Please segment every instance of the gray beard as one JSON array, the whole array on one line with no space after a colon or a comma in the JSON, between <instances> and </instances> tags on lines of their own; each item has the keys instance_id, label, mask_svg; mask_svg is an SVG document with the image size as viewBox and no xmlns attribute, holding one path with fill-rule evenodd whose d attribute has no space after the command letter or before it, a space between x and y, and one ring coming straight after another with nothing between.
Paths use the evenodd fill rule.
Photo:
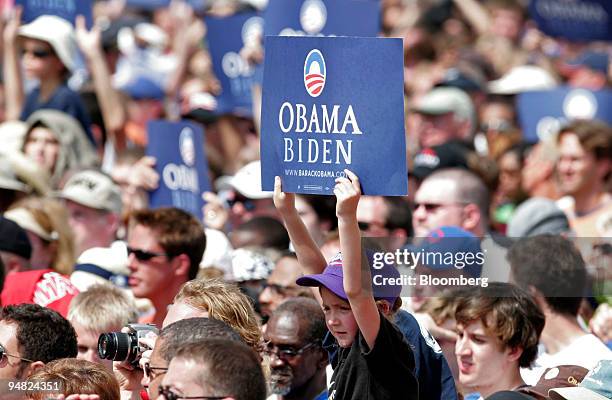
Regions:
<instances>
[{"instance_id":1,"label":"gray beard","mask_svg":"<svg viewBox=\"0 0 612 400\"><path fill-rule=\"evenodd\" d=\"M292 368L288 367L284 369L279 371L281 374L276 373L272 370L268 384L269 392L280 396L285 396L291 392L291 388L293 380L293 374L291 369ZM288 380L285 375L289 376Z\"/></svg>"}]
</instances>

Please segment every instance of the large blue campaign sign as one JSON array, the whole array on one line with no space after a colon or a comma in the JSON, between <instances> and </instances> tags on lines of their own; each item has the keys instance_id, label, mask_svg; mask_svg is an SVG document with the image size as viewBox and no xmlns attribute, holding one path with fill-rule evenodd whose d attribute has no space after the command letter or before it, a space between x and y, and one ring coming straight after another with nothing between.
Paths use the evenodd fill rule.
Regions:
<instances>
[{"instance_id":1,"label":"large blue campaign sign","mask_svg":"<svg viewBox=\"0 0 612 400\"><path fill-rule=\"evenodd\" d=\"M208 177L208 165L203 148L204 138L203 129L199 125L189 122L174 122L159 120L149 122L147 127L148 141L146 153L157 160L155 168L161 178L158 189L150 193L150 208L173 206L185 210L202 220L202 193L211 189Z\"/></svg>"},{"instance_id":2,"label":"large blue campaign sign","mask_svg":"<svg viewBox=\"0 0 612 400\"><path fill-rule=\"evenodd\" d=\"M23 7L22 21L27 24L42 15L55 15L64 19L74 24L77 15L84 15L86 20L86 26L91 27L93 22L92 15L92 0L16 0L15 4Z\"/></svg>"},{"instance_id":3,"label":"large blue campaign sign","mask_svg":"<svg viewBox=\"0 0 612 400\"><path fill-rule=\"evenodd\" d=\"M534 142L544 139L557 132L562 126L575 119L599 119L612 125L612 90L592 91L580 88L562 87L552 90L527 92L519 94L516 102L523 134L526 140Z\"/></svg>"},{"instance_id":4,"label":"large blue campaign sign","mask_svg":"<svg viewBox=\"0 0 612 400\"><path fill-rule=\"evenodd\" d=\"M161 8L169 7L171 0L126 0L126 6L145 10L153 10ZM199 11L203 10L206 6L206 0L185 0L195 11Z\"/></svg>"},{"instance_id":5,"label":"large blue campaign sign","mask_svg":"<svg viewBox=\"0 0 612 400\"><path fill-rule=\"evenodd\" d=\"M253 12L249 12L222 18L206 18L208 44L213 64L214 73L221 83L221 92L217 99L217 114L233 113L246 116L252 116L252 106L251 87L253 83L254 68L240 56L240 50L251 41L261 40L263 29L263 19Z\"/></svg>"},{"instance_id":6,"label":"large blue campaign sign","mask_svg":"<svg viewBox=\"0 0 612 400\"><path fill-rule=\"evenodd\" d=\"M324 35L372 37L377 36L380 29L380 5L378 1L330 0L270 0L264 14L265 22L265 36L309 36Z\"/></svg>"},{"instance_id":7,"label":"large blue campaign sign","mask_svg":"<svg viewBox=\"0 0 612 400\"><path fill-rule=\"evenodd\" d=\"M263 190L273 190L274 176L283 177L283 191L316 194L332 194L336 176L342 176L345 168L352 170L359 176L364 194L379 195L405 195L407 191L406 149L404 127L403 69L402 39L323 37L266 37L262 110L261 157Z\"/></svg>"},{"instance_id":8,"label":"large blue campaign sign","mask_svg":"<svg viewBox=\"0 0 612 400\"><path fill-rule=\"evenodd\" d=\"M574 41L612 40L612 1L608 0L531 0L529 7L530 15L536 22L539 29L550 36L561 37Z\"/></svg>"}]
</instances>

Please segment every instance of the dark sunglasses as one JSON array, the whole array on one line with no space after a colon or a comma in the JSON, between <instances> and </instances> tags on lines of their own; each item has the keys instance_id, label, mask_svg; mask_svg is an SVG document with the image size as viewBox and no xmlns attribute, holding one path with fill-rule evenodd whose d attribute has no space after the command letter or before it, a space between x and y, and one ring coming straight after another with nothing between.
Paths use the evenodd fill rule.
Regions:
<instances>
[{"instance_id":1,"label":"dark sunglasses","mask_svg":"<svg viewBox=\"0 0 612 400\"><path fill-rule=\"evenodd\" d=\"M269 341L264 349L264 353L271 357L275 356L282 360L290 360L305 352L308 349L317 345L313 342L309 343L298 349L287 348L281 349L274 345Z\"/></svg>"},{"instance_id":2,"label":"dark sunglasses","mask_svg":"<svg viewBox=\"0 0 612 400\"><path fill-rule=\"evenodd\" d=\"M199 400L221 400L231 396L181 396L174 392L167 386L161 386L159 389L159 394L163 396L167 400L189 399L194 400L198 399Z\"/></svg>"},{"instance_id":3,"label":"dark sunglasses","mask_svg":"<svg viewBox=\"0 0 612 400\"><path fill-rule=\"evenodd\" d=\"M132 254L140 261L148 261L155 257L159 257L164 256L170 258L170 256L166 253L159 253L146 251L129 247L127 248L128 254L128 256Z\"/></svg>"},{"instance_id":4,"label":"dark sunglasses","mask_svg":"<svg viewBox=\"0 0 612 400\"><path fill-rule=\"evenodd\" d=\"M145 362L143 369L145 376L151 380L155 379L158 376L164 374L168 371L168 367L156 367L152 366L147 362L146 364Z\"/></svg>"},{"instance_id":5,"label":"dark sunglasses","mask_svg":"<svg viewBox=\"0 0 612 400\"><path fill-rule=\"evenodd\" d=\"M6 350L3 345L0 344L0 362L6 357L16 358L24 362L33 363L34 361L27 359L14 355L8 354L6 351Z\"/></svg>"},{"instance_id":6,"label":"dark sunglasses","mask_svg":"<svg viewBox=\"0 0 612 400\"><path fill-rule=\"evenodd\" d=\"M227 203L230 209L236 204L241 203L247 212L248 211L253 211L256 207L256 205L254 201L249 199L245 197L235 197L237 198L229 199L228 198Z\"/></svg>"},{"instance_id":7,"label":"dark sunglasses","mask_svg":"<svg viewBox=\"0 0 612 400\"><path fill-rule=\"evenodd\" d=\"M22 52L23 55L30 53L33 57L37 58L42 59L49 57L53 55L53 52L42 49L23 49Z\"/></svg>"}]
</instances>

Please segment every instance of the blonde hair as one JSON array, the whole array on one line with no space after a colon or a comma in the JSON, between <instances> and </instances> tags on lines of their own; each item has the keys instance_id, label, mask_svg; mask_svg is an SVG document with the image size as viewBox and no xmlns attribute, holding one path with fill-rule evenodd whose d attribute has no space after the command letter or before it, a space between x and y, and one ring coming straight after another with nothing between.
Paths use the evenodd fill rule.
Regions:
<instances>
[{"instance_id":1,"label":"blonde hair","mask_svg":"<svg viewBox=\"0 0 612 400\"><path fill-rule=\"evenodd\" d=\"M68 223L68 216L65 209L59 201L50 198L32 197L27 197L20 200L10 207L13 209L22 208L29 212L42 229L55 238L48 243L54 247L54 255L50 268L61 274L68 275L72 273L76 259L74 245L74 237Z\"/></svg>"},{"instance_id":2,"label":"blonde hair","mask_svg":"<svg viewBox=\"0 0 612 400\"><path fill-rule=\"evenodd\" d=\"M181 301L191 306L208 312L209 318L221 320L236 330L246 343L256 351L260 350L262 336L259 322L252 304L249 299L236 285L227 283L220 279L198 279L186 282L174 298L175 303Z\"/></svg>"},{"instance_id":3,"label":"blonde hair","mask_svg":"<svg viewBox=\"0 0 612 400\"><path fill-rule=\"evenodd\" d=\"M68 319L71 323L76 323L80 325L84 328L96 332L105 332L118 329L131 322L136 322L138 317L136 302L125 292L120 289L110 285L104 284L98 284L89 288L87 291L80 293L72 299L69 310Z\"/></svg>"},{"instance_id":4,"label":"blonde hair","mask_svg":"<svg viewBox=\"0 0 612 400\"><path fill-rule=\"evenodd\" d=\"M57 382L61 393L67 396L73 394L96 394L100 396L100 400L120 400L120 390L119 385L112 373L108 371L101 365L89 361L78 359L66 358L52 361L48 363L28 377L28 382ZM28 394L28 398L32 400L42 400L47 398L47 393L41 391L38 391Z\"/></svg>"}]
</instances>

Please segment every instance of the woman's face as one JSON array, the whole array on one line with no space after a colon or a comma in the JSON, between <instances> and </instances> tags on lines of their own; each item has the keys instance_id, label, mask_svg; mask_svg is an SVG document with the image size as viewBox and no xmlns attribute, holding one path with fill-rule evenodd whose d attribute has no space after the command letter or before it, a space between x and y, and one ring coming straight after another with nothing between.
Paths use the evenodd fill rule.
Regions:
<instances>
[{"instance_id":1,"label":"woman's face","mask_svg":"<svg viewBox=\"0 0 612 400\"><path fill-rule=\"evenodd\" d=\"M37 39L25 38L22 45L22 50L23 54L22 59L25 74L29 78L38 79L42 79L46 77L55 77L60 76L64 68L62 63L48 43Z\"/></svg>"},{"instance_id":2,"label":"woman's face","mask_svg":"<svg viewBox=\"0 0 612 400\"><path fill-rule=\"evenodd\" d=\"M53 173L59 155L60 145L54 133L46 127L35 127L28 135L24 148L24 153L31 159L36 162L39 166L47 171L51 174Z\"/></svg>"}]
</instances>

